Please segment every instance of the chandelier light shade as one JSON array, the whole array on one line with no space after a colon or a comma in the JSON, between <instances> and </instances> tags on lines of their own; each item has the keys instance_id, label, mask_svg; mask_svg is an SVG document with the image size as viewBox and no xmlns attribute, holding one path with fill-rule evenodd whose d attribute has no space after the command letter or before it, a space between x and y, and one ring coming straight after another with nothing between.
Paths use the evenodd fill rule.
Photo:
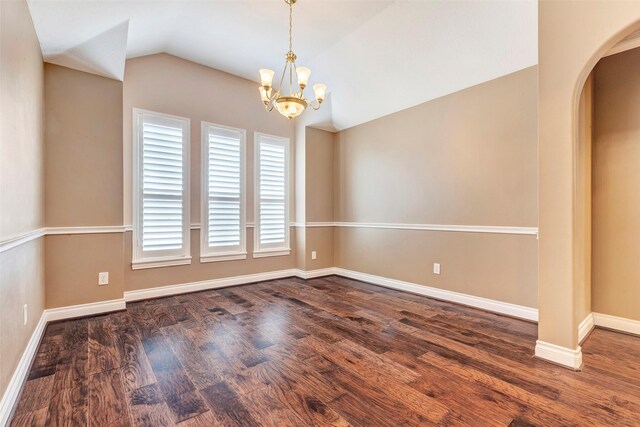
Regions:
<instances>
[{"instance_id":1,"label":"chandelier light shade","mask_svg":"<svg viewBox=\"0 0 640 427\"><path fill-rule=\"evenodd\" d=\"M298 0L284 0L289 6L289 50L285 56L285 64L277 90L273 86L273 80L275 73L273 70L265 69L259 69L261 85L259 89L261 99L267 111L271 111L275 108L278 112L289 119L292 119L298 116L309 106L317 111L325 98L326 92L326 85L321 83L315 84L313 88L315 96L315 100L310 102L304 97L304 90L307 86L311 73L309 68L296 65L296 56L292 49L292 15L293 5ZM288 73L289 89L287 94L284 85Z\"/></svg>"},{"instance_id":2,"label":"chandelier light shade","mask_svg":"<svg viewBox=\"0 0 640 427\"><path fill-rule=\"evenodd\" d=\"M263 86L267 90L271 88L273 79L275 73L273 70L265 69L260 69L259 72L260 72L261 80L262 88Z\"/></svg>"},{"instance_id":3,"label":"chandelier light shade","mask_svg":"<svg viewBox=\"0 0 640 427\"><path fill-rule=\"evenodd\" d=\"M317 83L319 84L315 84L313 88L314 90L315 95L318 102L321 103L324 101L325 97L326 89L326 85L321 83Z\"/></svg>"}]
</instances>

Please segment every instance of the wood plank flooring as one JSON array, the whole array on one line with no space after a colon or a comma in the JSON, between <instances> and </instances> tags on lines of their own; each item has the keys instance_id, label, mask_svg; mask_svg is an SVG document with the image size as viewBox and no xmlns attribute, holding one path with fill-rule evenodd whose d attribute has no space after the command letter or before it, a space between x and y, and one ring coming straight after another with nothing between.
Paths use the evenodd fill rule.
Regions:
<instances>
[{"instance_id":1,"label":"wood plank flooring","mask_svg":"<svg viewBox=\"0 0 640 427\"><path fill-rule=\"evenodd\" d=\"M12 426L162 426L166 425L195 426L417 426L440 425L471 426L640 425L640 338L597 329L583 345L585 368L580 374L532 358L536 337L535 324L338 277L330 277L305 281L294 278L176 296L129 304L127 310L102 316L49 324L12 420Z\"/></svg>"}]
</instances>

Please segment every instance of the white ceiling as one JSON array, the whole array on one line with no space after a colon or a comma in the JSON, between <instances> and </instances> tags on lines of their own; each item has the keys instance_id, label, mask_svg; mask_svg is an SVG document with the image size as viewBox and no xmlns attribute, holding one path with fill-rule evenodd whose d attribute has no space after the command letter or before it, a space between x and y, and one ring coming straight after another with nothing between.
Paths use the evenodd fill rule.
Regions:
<instances>
[{"instance_id":1,"label":"white ceiling","mask_svg":"<svg viewBox=\"0 0 640 427\"><path fill-rule=\"evenodd\" d=\"M312 70L311 83L324 81L331 92L331 120L335 129L344 129L527 67L537 63L537 4L535 0L490 1L400 0L299 0L294 7L294 50L298 56L297 64L310 66ZM29 5L44 57L46 61L122 80L126 58L164 52L256 81L259 67L281 70L288 45L288 7L282 0L148 1L87 0L81 1L29 0Z\"/></svg>"}]
</instances>

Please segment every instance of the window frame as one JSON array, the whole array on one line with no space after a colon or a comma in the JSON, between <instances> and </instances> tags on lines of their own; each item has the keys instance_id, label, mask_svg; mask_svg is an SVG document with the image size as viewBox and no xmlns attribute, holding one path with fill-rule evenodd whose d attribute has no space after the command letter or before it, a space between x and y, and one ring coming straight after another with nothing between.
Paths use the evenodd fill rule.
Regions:
<instances>
[{"instance_id":1,"label":"window frame","mask_svg":"<svg viewBox=\"0 0 640 427\"><path fill-rule=\"evenodd\" d=\"M136 108L134 107L132 121L133 154L132 161L133 166L132 177L132 194L133 198L132 207L133 218L132 225L132 270L191 264L190 245L190 119L183 117ZM153 254L145 253L142 246L142 231L143 213L142 204L144 200L143 177L143 125L145 116L151 116L159 122L165 121L182 121L183 141L183 178L182 245L181 249L157 251Z\"/></svg>"},{"instance_id":2,"label":"window frame","mask_svg":"<svg viewBox=\"0 0 640 427\"><path fill-rule=\"evenodd\" d=\"M246 200L246 130L203 121L201 123L201 218L200 241L200 263L221 261L240 260L247 258L246 239ZM211 129L217 129L225 132L237 132L241 134L240 147L240 244L237 249L231 249L224 251L219 251L211 250L208 243L209 227L208 202L209 204L209 181L208 177L209 165L209 137Z\"/></svg>"},{"instance_id":3,"label":"window frame","mask_svg":"<svg viewBox=\"0 0 640 427\"><path fill-rule=\"evenodd\" d=\"M260 132L254 132L254 239L253 258L290 255L291 251L290 242L290 230L291 226L290 217L291 195L290 189L291 173L290 138L281 136L267 134ZM285 231L285 241L281 244L277 245L273 244L261 245L260 242L260 145L263 139L269 140L269 143L273 145L283 145L285 153L285 171L284 175L285 187Z\"/></svg>"}]
</instances>

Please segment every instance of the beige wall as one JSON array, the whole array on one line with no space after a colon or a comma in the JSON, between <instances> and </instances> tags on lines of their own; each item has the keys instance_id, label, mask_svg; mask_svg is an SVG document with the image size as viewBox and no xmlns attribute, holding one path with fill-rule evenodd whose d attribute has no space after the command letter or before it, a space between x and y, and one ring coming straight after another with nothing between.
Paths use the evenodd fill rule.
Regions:
<instances>
[{"instance_id":1,"label":"beige wall","mask_svg":"<svg viewBox=\"0 0 640 427\"><path fill-rule=\"evenodd\" d=\"M592 144L593 122L593 75L591 74L586 82L580 98L579 107L579 143L577 147L576 176L576 229L583 231L576 234L578 252L576 256L576 278L578 285L576 296L577 318L580 323L591 313L591 235L592 218L591 211L592 203L591 199L592 187Z\"/></svg>"},{"instance_id":2,"label":"beige wall","mask_svg":"<svg viewBox=\"0 0 640 427\"><path fill-rule=\"evenodd\" d=\"M241 260L218 262L200 263L199 256L199 230L191 230L191 254L193 258L191 265L177 266L139 270L134 271L130 269L132 244L131 239L133 233L127 232L125 236L125 291L137 290L162 286L180 284L229 277L296 268L295 254L296 250L296 228L291 228L292 255L283 256L260 258L253 259L250 254L246 260ZM249 228L247 234L247 247L250 253L253 246L253 229Z\"/></svg>"},{"instance_id":3,"label":"beige wall","mask_svg":"<svg viewBox=\"0 0 640 427\"><path fill-rule=\"evenodd\" d=\"M124 224L132 224L131 197L132 109L139 108L189 118L191 122L191 223L200 224L201 120L247 130L247 141L246 186L247 192L247 222L253 222L254 218L254 155L254 131L291 138L291 159L295 158L294 124L275 112L267 113L260 102L256 83L238 77L165 54L161 54L127 60L124 84L123 132L124 142ZM292 226L291 231L292 254L287 256L252 259L253 243L253 228L247 228L247 249L249 254L247 260L206 263L200 263L199 256L200 230L191 230L191 265L131 271L131 232L126 232L124 261L125 277L125 290L132 290L240 275L294 268L296 264L296 231ZM291 179L291 218L294 218L295 194L295 183Z\"/></svg>"},{"instance_id":4,"label":"beige wall","mask_svg":"<svg viewBox=\"0 0 640 427\"><path fill-rule=\"evenodd\" d=\"M122 82L52 64L45 64L46 136L46 226L51 227L122 225L123 198L122 193Z\"/></svg>"},{"instance_id":5,"label":"beige wall","mask_svg":"<svg viewBox=\"0 0 640 427\"><path fill-rule=\"evenodd\" d=\"M294 211L295 213L293 217L298 223L305 223L306 197L306 176L305 172L306 166L306 127L300 123L307 116L303 115L295 120L300 120L295 123L295 153L292 157L294 160L294 176L295 190ZM296 250L295 254L296 260L296 268L306 270L306 234L303 229L297 229L295 235L295 240Z\"/></svg>"},{"instance_id":6,"label":"beige wall","mask_svg":"<svg viewBox=\"0 0 640 427\"><path fill-rule=\"evenodd\" d=\"M44 109L43 66L40 50L26 2L22 1L1 1L0 6L0 244L6 240L40 228L44 226L43 206L44 202L43 163L44 159L43 116ZM0 253L0 353L0 396L3 395L29 339L41 316L45 304L44 287L44 260L43 239L37 239ZM22 315L24 303L28 305L28 324L23 326Z\"/></svg>"},{"instance_id":7,"label":"beige wall","mask_svg":"<svg viewBox=\"0 0 640 427\"><path fill-rule=\"evenodd\" d=\"M334 227L330 226L324 226L320 227L308 227L305 229L306 237L305 242L306 246L305 263L305 271L314 270L327 268L335 266L334 248ZM312 260L312 252L316 251L316 259Z\"/></svg>"},{"instance_id":8,"label":"beige wall","mask_svg":"<svg viewBox=\"0 0 640 427\"><path fill-rule=\"evenodd\" d=\"M123 233L106 233L102 234L56 235L45 237L46 265L46 308L52 308L117 299L123 298L124 282L123 255L124 254ZM109 272L109 284L104 286L98 286L98 272Z\"/></svg>"},{"instance_id":9,"label":"beige wall","mask_svg":"<svg viewBox=\"0 0 640 427\"><path fill-rule=\"evenodd\" d=\"M640 2L595 0L591 1L542 1L538 3L539 67L539 225L539 340L573 349L578 345L579 299L576 295L584 292L575 276L576 264L581 252L576 250L582 239L576 239L576 234L585 231L576 224L574 215L576 188L576 172L575 161L579 136L578 115L580 93L589 73L601 56L620 40L638 27L640 16Z\"/></svg>"},{"instance_id":10,"label":"beige wall","mask_svg":"<svg viewBox=\"0 0 640 427\"><path fill-rule=\"evenodd\" d=\"M200 223L200 121L206 121L247 129L247 203L248 222L253 221L253 132L258 131L292 137L293 127L286 119L267 114L257 100L254 83L167 55L156 55L128 61L124 83L53 65L46 65L47 144L47 226L123 225L131 223L131 115L134 107L191 118L191 210L193 223ZM91 234L46 237L47 308L122 298L124 290L138 289L290 268L295 268L295 252L288 256L201 264L199 260L199 230L192 230L192 264L187 266L131 271L131 233ZM97 286L97 274L102 271L110 272L110 283L106 286ZM253 229L249 229L247 246L251 253ZM292 247L295 248L295 230L292 229Z\"/></svg>"},{"instance_id":11,"label":"beige wall","mask_svg":"<svg viewBox=\"0 0 640 427\"><path fill-rule=\"evenodd\" d=\"M253 132L259 131L293 138L293 124L282 117L266 113L259 102L255 83L167 55L162 54L127 61L124 83L53 65L46 65L47 151L47 226L98 226L131 224L131 195L132 109L136 107L191 118L191 223L200 224L200 122L204 121L247 129L247 221L253 222ZM250 256L246 261L199 263L199 229L191 230L192 265L131 271L131 233L88 234L46 237L47 308L123 298L123 291L291 268L296 267L295 254L296 232L292 227L292 252L290 256L254 259ZM97 273L108 270L111 282L106 286L97 286ZM247 246L250 253L253 247L252 232L249 228Z\"/></svg>"},{"instance_id":12,"label":"beige wall","mask_svg":"<svg viewBox=\"0 0 640 427\"><path fill-rule=\"evenodd\" d=\"M536 144L537 68L532 67L338 133L336 212L336 221L485 225L536 226Z\"/></svg>"},{"instance_id":13,"label":"beige wall","mask_svg":"<svg viewBox=\"0 0 640 427\"><path fill-rule=\"evenodd\" d=\"M2 1L1 56L1 96L0 160L2 164L0 171L0 201L2 208L0 219L0 235L3 239L39 228L44 225L43 193L44 156L42 135L43 131L43 66L38 42L25 1Z\"/></svg>"},{"instance_id":14,"label":"beige wall","mask_svg":"<svg viewBox=\"0 0 640 427\"><path fill-rule=\"evenodd\" d=\"M124 83L54 65L46 65L47 153L47 226L98 226L131 224L131 195L132 109L136 107L191 118L191 222L200 224L200 122L204 121L247 129L247 221L253 222L253 132L259 131L291 138L293 143L293 124L282 117L266 113L259 102L255 83L167 55L161 54L127 61ZM199 263L199 229L191 230L192 265L132 271L131 266L131 233L63 235L46 237L46 251L47 308L122 298L124 291L248 274L294 268L296 233L291 229L292 252L290 256L253 259L250 254L248 260L207 263ZM110 283L106 286L97 286L97 274L103 271L110 272ZM253 247L253 228L249 228L247 246L250 253Z\"/></svg>"},{"instance_id":15,"label":"beige wall","mask_svg":"<svg viewBox=\"0 0 640 427\"><path fill-rule=\"evenodd\" d=\"M333 222L334 206L334 157L335 133L306 126L305 131L305 190L304 194L306 223L322 223ZM309 271L334 266L334 230L332 226L311 227L309 226L304 228L305 237L304 242L305 246L303 264L298 267ZM317 258L313 261L312 254L315 250Z\"/></svg>"},{"instance_id":16,"label":"beige wall","mask_svg":"<svg viewBox=\"0 0 640 427\"><path fill-rule=\"evenodd\" d=\"M21 245L0 254L0 397L3 394L8 384L45 307L44 266L45 253L44 248L44 239L40 238ZM28 325L23 325L23 304L28 304Z\"/></svg>"},{"instance_id":17,"label":"beige wall","mask_svg":"<svg viewBox=\"0 0 640 427\"><path fill-rule=\"evenodd\" d=\"M593 311L640 321L640 271L638 267L638 255L640 251L640 198L640 129L640 79L638 73L640 66L640 48L603 58L595 68L595 119L593 181Z\"/></svg>"},{"instance_id":18,"label":"beige wall","mask_svg":"<svg viewBox=\"0 0 640 427\"><path fill-rule=\"evenodd\" d=\"M537 304L536 271L537 244L535 236L526 236L498 234L400 230L357 228L337 228L335 237L336 247L336 266L347 269L495 300L535 308ZM441 275L433 274L432 265L435 261L441 264Z\"/></svg>"},{"instance_id":19,"label":"beige wall","mask_svg":"<svg viewBox=\"0 0 640 427\"><path fill-rule=\"evenodd\" d=\"M335 134L327 131L306 127L306 148L305 152L306 156L306 222L329 222L333 221L334 209L334 154Z\"/></svg>"},{"instance_id":20,"label":"beige wall","mask_svg":"<svg viewBox=\"0 0 640 427\"><path fill-rule=\"evenodd\" d=\"M497 79L338 133L335 157L335 222L356 222L536 227L537 85L537 68L533 67ZM335 263L340 267L532 307L537 307L536 288L536 237L529 235L505 235L422 231L336 228ZM432 275L433 262L441 263L442 275Z\"/></svg>"},{"instance_id":21,"label":"beige wall","mask_svg":"<svg viewBox=\"0 0 640 427\"><path fill-rule=\"evenodd\" d=\"M255 131L291 138L291 159L295 157L293 123L274 111L267 113L259 99L257 83L166 54L159 54L127 60L124 83L123 133L124 141L124 224L132 224L131 196L132 114L133 107L189 118L191 123L191 223L200 223L200 170L201 120L247 130L247 222L253 222L253 137ZM295 186L292 179L291 218L294 218Z\"/></svg>"},{"instance_id":22,"label":"beige wall","mask_svg":"<svg viewBox=\"0 0 640 427\"><path fill-rule=\"evenodd\" d=\"M45 64L46 204L46 227L112 226L122 224L123 195L122 90L122 82L56 65ZM122 298L124 286L123 233L46 236L46 307L50 308ZM98 272L109 272L109 285L98 286Z\"/></svg>"}]
</instances>

